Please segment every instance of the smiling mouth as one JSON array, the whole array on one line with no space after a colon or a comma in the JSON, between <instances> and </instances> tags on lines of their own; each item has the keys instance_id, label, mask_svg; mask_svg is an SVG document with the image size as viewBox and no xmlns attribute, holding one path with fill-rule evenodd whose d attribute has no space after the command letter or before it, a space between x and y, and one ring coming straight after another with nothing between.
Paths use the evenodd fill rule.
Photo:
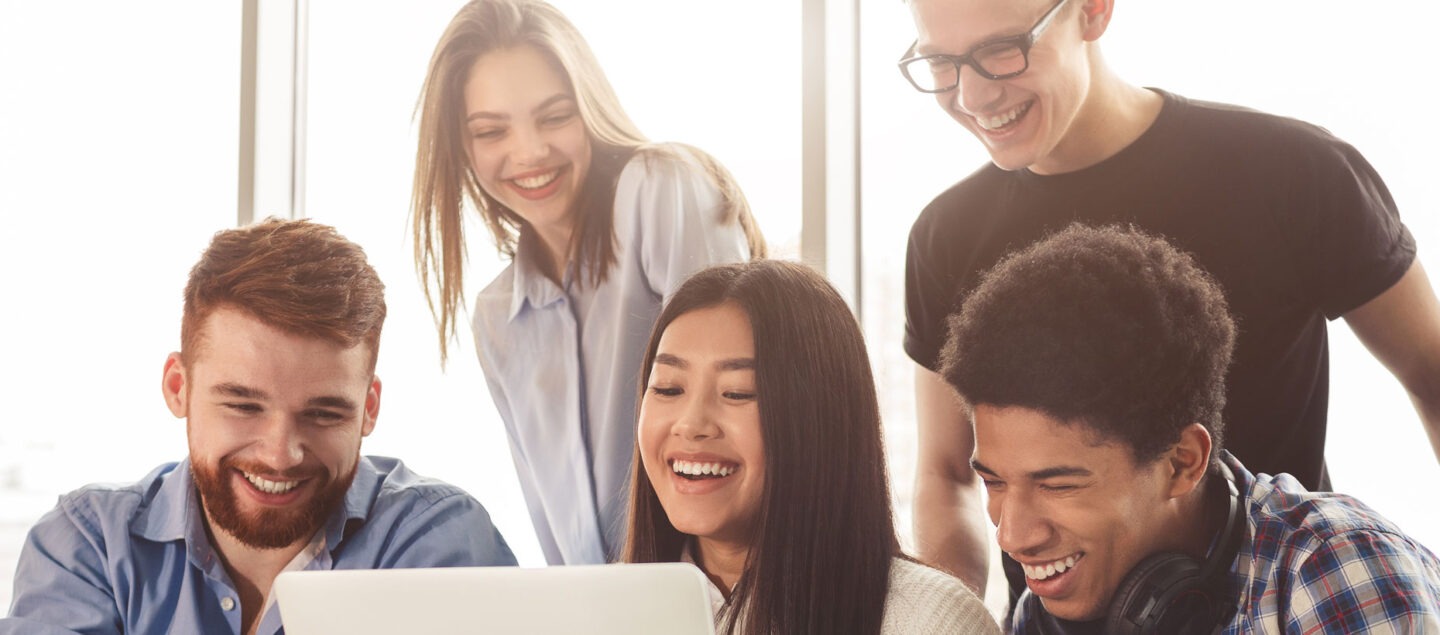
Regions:
<instances>
[{"instance_id":1,"label":"smiling mouth","mask_svg":"<svg viewBox=\"0 0 1440 635\"><path fill-rule=\"evenodd\" d=\"M1025 577L1031 580L1042 581L1064 573L1074 567L1076 563L1084 557L1084 553L1080 552L1061 559L1039 565L1021 564Z\"/></svg>"},{"instance_id":2,"label":"smiling mouth","mask_svg":"<svg viewBox=\"0 0 1440 635\"><path fill-rule=\"evenodd\" d=\"M524 190L538 190L548 185L555 180L559 175L562 169L557 169L541 174L519 178L512 178L511 182L517 187Z\"/></svg>"},{"instance_id":3,"label":"smiling mouth","mask_svg":"<svg viewBox=\"0 0 1440 635\"><path fill-rule=\"evenodd\" d=\"M974 116L975 121L983 129L989 132L995 132L1010 126L1019 121L1034 104L1033 100L1019 105L1003 113L992 116Z\"/></svg>"},{"instance_id":4,"label":"smiling mouth","mask_svg":"<svg viewBox=\"0 0 1440 635\"><path fill-rule=\"evenodd\" d=\"M277 495L288 493L303 483L305 480L285 481L273 481L252 473L242 471L241 473L248 482L258 490L264 493Z\"/></svg>"},{"instance_id":5,"label":"smiling mouth","mask_svg":"<svg viewBox=\"0 0 1440 635\"><path fill-rule=\"evenodd\" d=\"M740 468L738 464L722 462L700 462L678 460L670 462L673 472L683 478L694 481L725 478L735 473Z\"/></svg>"}]
</instances>

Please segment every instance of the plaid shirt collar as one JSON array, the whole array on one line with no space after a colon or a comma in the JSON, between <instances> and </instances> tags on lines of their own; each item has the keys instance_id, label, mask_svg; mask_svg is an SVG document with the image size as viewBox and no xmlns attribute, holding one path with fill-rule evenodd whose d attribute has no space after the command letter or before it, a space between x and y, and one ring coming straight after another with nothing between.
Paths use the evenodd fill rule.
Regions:
<instances>
[{"instance_id":1,"label":"plaid shirt collar","mask_svg":"<svg viewBox=\"0 0 1440 635\"><path fill-rule=\"evenodd\" d=\"M1289 475L1252 474L1229 452L1221 451L1221 458L1234 472L1237 488L1243 493L1247 527L1234 562L1230 565L1230 583L1236 594L1236 611L1220 632L1226 635L1284 633L1440 633L1440 558L1401 532L1395 525L1353 497L1338 494L1309 492ZM1028 633L1035 629L1035 617L1017 609L1009 632ZM1018 601L1022 607L1030 595L1027 590Z\"/></svg>"}]
</instances>

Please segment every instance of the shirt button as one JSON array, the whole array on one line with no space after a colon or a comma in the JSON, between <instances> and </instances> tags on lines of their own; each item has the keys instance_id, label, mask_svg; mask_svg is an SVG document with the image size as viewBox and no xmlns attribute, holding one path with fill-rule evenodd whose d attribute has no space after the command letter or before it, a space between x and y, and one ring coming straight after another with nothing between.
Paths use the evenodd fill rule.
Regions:
<instances>
[{"instance_id":1,"label":"shirt button","mask_svg":"<svg viewBox=\"0 0 1440 635\"><path fill-rule=\"evenodd\" d=\"M222 609L226 611L230 611L234 609L236 604L233 598L229 597L224 597L221 601L221 605Z\"/></svg>"}]
</instances>

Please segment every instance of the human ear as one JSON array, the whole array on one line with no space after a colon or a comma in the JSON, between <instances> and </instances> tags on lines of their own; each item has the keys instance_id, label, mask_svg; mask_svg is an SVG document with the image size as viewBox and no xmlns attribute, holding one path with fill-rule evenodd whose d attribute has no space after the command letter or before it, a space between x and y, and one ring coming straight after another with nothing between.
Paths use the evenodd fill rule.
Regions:
<instances>
[{"instance_id":1,"label":"human ear","mask_svg":"<svg viewBox=\"0 0 1440 635\"><path fill-rule=\"evenodd\" d=\"M1082 0L1081 12L1082 30L1082 36L1085 41L1094 41L1099 39L1107 29L1113 12L1113 0Z\"/></svg>"},{"instance_id":2,"label":"human ear","mask_svg":"<svg viewBox=\"0 0 1440 635\"><path fill-rule=\"evenodd\" d=\"M1209 467L1209 460L1213 442L1209 433L1204 426L1198 423L1192 423L1182 429L1179 439L1167 452L1166 458L1169 463L1169 496L1174 497L1183 496L1191 491L1204 479Z\"/></svg>"},{"instance_id":3,"label":"human ear","mask_svg":"<svg viewBox=\"0 0 1440 635\"><path fill-rule=\"evenodd\" d=\"M361 433L362 437L366 437L372 432L375 425L380 407L381 382L378 376L374 376L367 392L362 417L362 424Z\"/></svg>"},{"instance_id":4,"label":"human ear","mask_svg":"<svg viewBox=\"0 0 1440 635\"><path fill-rule=\"evenodd\" d=\"M173 352L168 355L164 364L162 375L162 393L168 407L174 416L181 419L188 415L188 405L187 372L179 352Z\"/></svg>"}]
</instances>

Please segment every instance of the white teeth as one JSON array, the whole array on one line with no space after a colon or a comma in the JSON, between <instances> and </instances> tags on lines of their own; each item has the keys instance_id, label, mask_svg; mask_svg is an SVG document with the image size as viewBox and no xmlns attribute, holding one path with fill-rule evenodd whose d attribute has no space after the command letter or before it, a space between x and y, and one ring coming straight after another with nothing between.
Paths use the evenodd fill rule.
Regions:
<instances>
[{"instance_id":1,"label":"white teeth","mask_svg":"<svg viewBox=\"0 0 1440 635\"><path fill-rule=\"evenodd\" d=\"M690 461L676 460L672 462L672 469L675 473L696 476L716 475L722 477L732 474L737 468L724 465L720 463L703 463Z\"/></svg>"},{"instance_id":2,"label":"white teeth","mask_svg":"<svg viewBox=\"0 0 1440 635\"><path fill-rule=\"evenodd\" d=\"M299 485L301 481L293 481L283 482L271 481L249 473L243 473L244 477L253 485L258 489L264 492L272 494L280 494L285 493L293 489Z\"/></svg>"},{"instance_id":3,"label":"white teeth","mask_svg":"<svg viewBox=\"0 0 1440 635\"><path fill-rule=\"evenodd\" d=\"M988 131L992 131L1000 128L1010 123L1025 113L1034 102L1027 102L1014 108L1007 112L991 117L975 116L976 120L982 128Z\"/></svg>"},{"instance_id":4,"label":"white teeth","mask_svg":"<svg viewBox=\"0 0 1440 635\"><path fill-rule=\"evenodd\" d=\"M1030 565L1022 563L1022 567L1027 578L1038 580L1044 580L1073 568L1080 556L1072 555L1062 560L1058 560L1044 565Z\"/></svg>"},{"instance_id":5,"label":"white teeth","mask_svg":"<svg viewBox=\"0 0 1440 635\"><path fill-rule=\"evenodd\" d=\"M520 187L526 189L537 189L543 187L553 181L559 174L560 170L555 170L544 174L530 177L511 179Z\"/></svg>"}]
</instances>

